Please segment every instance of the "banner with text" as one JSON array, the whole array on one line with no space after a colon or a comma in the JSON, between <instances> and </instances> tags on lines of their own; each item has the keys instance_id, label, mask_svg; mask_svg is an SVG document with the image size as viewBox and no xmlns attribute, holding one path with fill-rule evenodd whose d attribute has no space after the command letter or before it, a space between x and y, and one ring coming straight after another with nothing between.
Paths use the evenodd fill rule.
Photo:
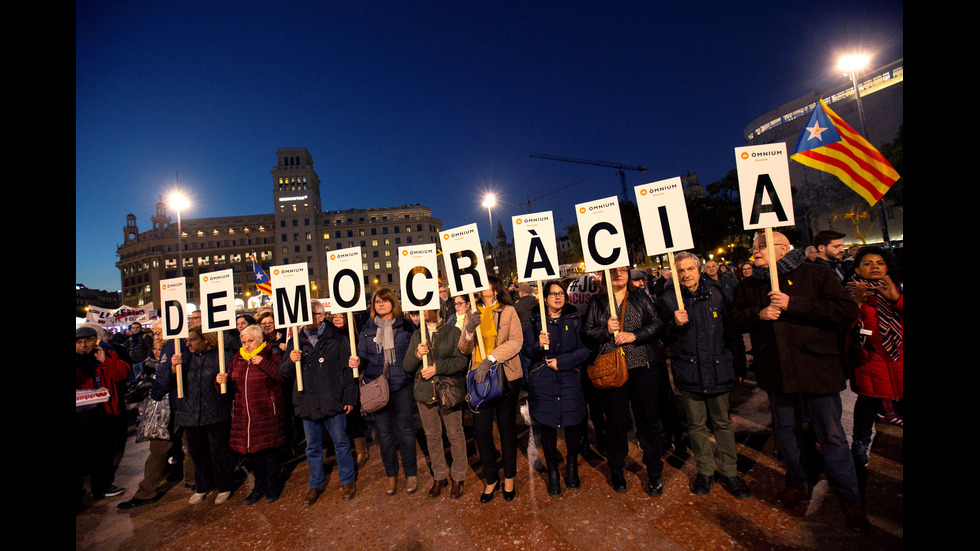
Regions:
<instances>
[{"instance_id":1,"label":"banner with text","mask_svg":"<svg viewBox=\"0 0 980 551\"><path fill-rule=\"evenodd\" d=\"M763 229L767 227L790 226L795 224L786 143L781 142L770 144L735 148L736 161L743 225L745 230Z\"/></svg>"},{"instance_id":2,"label":"banner with text","mask_svg":"<svg viewBox=\"0 0 980 551\"><path fill-rule=\"evenodd\" d=\"M680 176L668 179L636 186L635 192L647 256L653 256L675 251L693 249L694 245L682 184Z\"/></svg>"},{"instance_id":3,"label":"banner with text","mask_svg":"<svg viewBox=\"0 0 980 551\"><path fill-rule=\"evenodd\" d=\"M441 231L441 242L447 277L447 284L452 295L475 293L489 288L485 262L483 256L482 247L476 223Z\"/></svg>"},{"instance_id":4,"label":"banner with text","mask_svg":"<svg viewBox=\"0 0 980 551\"><path fill-rule=\"evenodd\" d=\"M202 317L202 328L204 332L212 332L231 329L235 327L236 320L234 300L234 290L233 273L231 269L201 274L200 275L201 311Z\"/></svg>"},{"instance_id":5,"label":"banner with text","mask_svg":"<svg viewBox=\"0 0 980 551\"><path fill-rule=\"evenodd\" d=\"M576 211L586 271L599 271L629 265L625 235L617 196L610 197L576 205Z\"/></svg>"},{"instance_id":6,"label":"banner with text","mask_svg":"<svg viewBox=\"0 0 980 551\"><path fill-rule=\"evenodd\" d=\"M188 334L187 315L186 282L184 277L160 280L160 294L162 306L161 312L163 339L186 338Z\"/></svg>"},{"instance_id":7,"label":"banner with text","mask_svg":"<svg viewBox=\"0 0 980 551\"><path fill-rule=\"evenodd\" d=\"M123 306L117 309L107 309L89 306L86 315L86 321L96 323L103 327L129 326L133 323L140 323L142 324L151 323L157 319L157 314L154 310L153 302L137 307Z\"/></svg>"},{"instance_id":8,"label":"banner with text","mask_svg":"<svg viewBox=\"0 0 980 551\"><path fill-rule=\"evenodd\" d=\"M364 285L364 274L361 247L352 247L328 252L327 263L328 283L330 291L331 307L330 312L334 314L359 311L367 308Z\"/></svg>"},{"instance_id":9,"label":"banner with text","mask_svg":"<svg viewBox=\"0 0 980 551\"><path fill-rule=\"evenodd\" d=\"M307 263L290 264L271 267L271 287L272 291L274 320L276 327L291 327L301 325L307 325L312 323L312 317L310 297L310 288Z\"/></svg>"},{"instance_id":10,"label":"banner with text","mask_svg":"<svg viewBox=\"0 0 980 551\"><path fill-rule=\"evenodd\" d=\"M402 292L402 307L404 311L435 310L440 308L438 273L437 248L434 243L420 245L399 247L398 252L400 280Z\"/></svg>"}]
</instances>

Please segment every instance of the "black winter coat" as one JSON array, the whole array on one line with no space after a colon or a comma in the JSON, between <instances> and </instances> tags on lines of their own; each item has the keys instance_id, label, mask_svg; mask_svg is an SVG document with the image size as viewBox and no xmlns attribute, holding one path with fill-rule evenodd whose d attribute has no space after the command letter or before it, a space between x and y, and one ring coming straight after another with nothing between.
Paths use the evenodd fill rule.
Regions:
<instances>
[{"instance_id":1,"label":"black winter coat","mask_svg":"<svg viewBox=\"0 0 980 551\"><path fill-rule=\"evenodd\" d=\"M744 377L746 370L745 354L735 352L741 348L736 346L735 339L742 337L729 329L726 319L730 305L726 292L719 283L703 275L694 294L682 287L682 298L690 321L682 326L677 326L674 315L678 308L674 287L667 287L657 307L667 324L667 336L672 348L671 367L675 387L685 391L704 394L718 394L729 391L735 386L737 377Z\"/></svg>"},{"instance_id":2,"label":"black winter coat","mask_svg":"<svg viewBox=\"0 0 980 551\"><path fill-rule=\"evenodd\" d=\"M409 321L402 317L393 318L393 331L395 362L388 366L388 381L390 392L400 390L412 384L414 380L404 371L403 364L415 326ZM378 350L375 340L379 327L372 318L364 324L360 333L357 343L357 355L360 359L360 366L364 383L368 383L381 376L384 368L384 357L383 352Z\"/></svg>"},{"instance_id":3,"label":"black winter coat","mask_svg":"<svg viewBox=\"0 0 980 551\"><path fill-rule=\"evenodd\" d=\"M580 338L581 319L574 305L566 304L557 320L548 317L549 350L542 350L538 339L542 329L540 311L533 312L524 333L524 355L529 359L529 391L528 398L531 417L540 424L556 428L580 423L586 416L586 404L583 392L581 372L590 353ZM555 358L557 362L557 372L545 365L545 358Z\"/></svg>"},{"instance_id":4,"label":"black winter coat","mask_svg":"<svg viewBox=\"0 0 980 551\"><path fill-rule=\"evenodd\" d=\"M302 352L301 369L303 381L303 392L299 391L294 381L293 386L292 402L295 414L301 418L316 421L342 413L344 406L357 406L358 393L348 361L351 355L348 334L339 332L331 323L324 323L316 345L312 345L304 330L299 333L299 348ZM296 374L295 363L288 357L293 349L292 340L289 340L278 370L285 381L293 381Z\"/></svg>"},{"instance_id":5,"label":"black winter coat","mask_svg":"<svg viewBox=\"0 0 980 551\"><path fill-rule=\"evenodd\" d=\"M665 352L661 340L665 327L650 296L641 290L631 290L627 296L626 302L639 313L642 325L639 329L633 332L636 338L633 344L639 346L645 346L649 363L654 366L665 362ZM581 334L583 342L590 350L589 363L593 363L595 358L601 353L609 350L602 350L603 346L613 344L614 335L608 332L607 324L610 317L609 297L605 294L592 296L585 314Z\"/></svg>"},{"instance_id":6,"label":"black winter coat","mask_svg":"<svg viewBox=\"0 0 980 551\"><path fill-rule=\"evenodd\" d=\"M769 392L827 394L839 392L845 388L845 377L842 366L838 332L844 327L850 327L858 316L858 307L829 270L811 263L803 263L778 277L780 291L790 296L788 307L776 321L762 320L759 315L761 310L769 305L771 287L768 277L762 279L754 276L744 279L738 288L730 316L734 331L751 333L754 363L759 387Z\"/></svg>"},{"instance_id":7,"label":"black winter coat","mask_svg":"<svg viewBox=\"0 0 980 551\"><path fill-rule=\"evenodd\" d=\"M183 399L177 399L175 422L179 427L201 427L231 420L231 394L221 395L216 384L216 377L219 372L218 352L215 347L203 353L186 353L182 354L183 362L181 369L183 377ZM172 389L177 389L176 375L168 369L164 372L168 375L167 385Z\"/></svg>"}]
</instances>

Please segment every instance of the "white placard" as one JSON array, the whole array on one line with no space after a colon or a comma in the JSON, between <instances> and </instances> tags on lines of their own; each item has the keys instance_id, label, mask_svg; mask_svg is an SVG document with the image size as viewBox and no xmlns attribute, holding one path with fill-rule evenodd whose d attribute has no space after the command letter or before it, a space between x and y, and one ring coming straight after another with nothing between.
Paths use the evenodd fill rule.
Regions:
<instances>
[{"instance_id":1,"label":"white placard","mask_svg":"<svg viewBox=\"0 0 980 551\"><path fill-rule=\"evenodd\" d=\"M328 284L330 289L331 309L331 314L362 311L367 308L365 295L363 263L361 250L359 246L328 252L327 257Z\"/></svg>"},{"instance_id":2,"label":"white placard","mask_svg":"<svg viewBox=\"0 0 980 551\"><path fill-rule=\"evenodd\" d=\"M160 294L162 306L161 312L163 339L184 338L188 337L187 314L186 285L185 277L160 280Z\"/></svg>"},{"instance_id":3,"label":"white placard","mask_svg":"<svg viewBox=\"0 0 980 551\"><path fill-rule=\"evenodd\" d=\"M767 227L790 226L795 224L786 146L784 142L769 144L735 148L736 166L738 177L743 226L745 230L763 229Z\"/></svg>"},{"instance_id":4,"label":"white placard","mask_svg":"<svg viewBox=\"0 0 980 551\"><path fill-rule=\"evenodd\" d=\"M635 193L647 256L653 256L675 251L693 249L694 245L681 178L675 177L668 179L636 186Z\"/></svg>"},{"instance_id":5,"label":"white placard","mask_svg":"<svg viewBox=\"0 0 980 551\"><path fill-rule=\"evenodd\" d=\"M234 302L234 294L233 273L231 269L201 274L199 275L200 283L202 326L203 332L212 332L231 329L235 326L236 320Z\"/></svg>"},{"instance_id":6,"label":"white placard","mask_svg":"<svg viewBox=\"0 0 980 551\"><path fill-rule=\"evenodd\" d=\"M308 276L308 269L306 263L272 266L270 279L272 291L274 320L276 327L291 327L301 325L308 325L312 323L312 314L310 306L310 286Z\"/></svg>"},{"instance_id":7,"label":"white placard","mask_svg":"<svg viewBox=\"0 0 980 551\"><path fill-rule=\"evenodd\" d=\"M551 280L559 277L559 262L557 244L554 227L554 219L551 211L522 215L512 217L517 266L517 278L519 282L531 282Z\"/></svg>"},{"instance_id":8,"label":"white placard","mask_svg":"<svg viewBox=\"0 0 980 551\"><path fill-rule=\"evenodd\" d=\"M398 251L400 280L402 292L402 310L407 311L434 310L440 309L437 251L436 244L430 243L419 245L399 247Z\"/></svg>"},{"instance_id":9,"label":"white placard","mask_svg":"<svg viewBox=\"0 0 980 551\"><path fill-rule=\"evenodd\" d=\"M586 271L599 271L629 265L625 235L617 196L610 197L576 205L576 211Z\"/></svg>"},{"instance_id":10,"label":"white placard","mask_svg":"<svg viewBox=\"0 0 980 551\"><path fill-rule=\"evenodd\" d=\"M477 293L489 287L485 263L483 257L482 247L476 223L442 231L440 237L447 277L448 288L453 296L461 294Z\"/></svg>"}]
</instances>

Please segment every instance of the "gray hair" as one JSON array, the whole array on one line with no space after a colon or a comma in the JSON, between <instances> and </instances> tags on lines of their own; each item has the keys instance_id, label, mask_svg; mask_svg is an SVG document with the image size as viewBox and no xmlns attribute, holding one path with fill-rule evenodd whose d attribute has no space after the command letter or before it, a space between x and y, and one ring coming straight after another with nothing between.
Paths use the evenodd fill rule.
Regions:
<instances>
[{"instance_id":1,"label":"gray hair","mask_svg":"<svg viewBox=\"0 0 980 551\"><path fill-rule=\"evenodd\" d=\"M687 251L683 251L678 253L674 256L675 264L681 260L686 259L693 259L695 263L697 270L700 271L701 269L701 263L699 258L694 254Z\"/></svg>"},{"instance_id":2,"label":"gray hair","mask_svg":"<svg viewBox=\"0 0 980 551\"><path fill-rule=\"evenodd\" d=\"M256 325L250 325L241 330L240 336L243 337L247 335L251 336L259 341L264 340L264 334L260 326Z\"/></svg>"}]
</instances>

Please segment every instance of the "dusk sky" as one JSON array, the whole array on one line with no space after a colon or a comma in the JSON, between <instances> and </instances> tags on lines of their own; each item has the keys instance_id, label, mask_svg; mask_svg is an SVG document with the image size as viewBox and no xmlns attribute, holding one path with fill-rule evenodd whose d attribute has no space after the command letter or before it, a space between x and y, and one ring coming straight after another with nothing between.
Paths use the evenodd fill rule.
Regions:
<instances>
[{"instance_id":1,"label":"dusk sky","mask_svg":"<svg viewBox=\"0 0 980 551\"><path fill-rule=\"evenodd\" d=\"M323 211L422 203L448 228L475 222L486 241L490 221L480 201L487 190L497 194L493 225L500 216L510 237L510 216L525 212L529 197L534 212L554 210L559 229L575 222L574 204L619 194L620 182L614 169L530 158L531 152L646 166L648 173L627 171L627 187L696 172L704 186L720 179L735 166L733 148L744 145L744 128L758 116L805 94L827 90L845 81L834 65L839 54L860 47L872 53L875 68L903 57L903 2L588 2L582 1L410 2L378 1L282 2L86 1L76 1L76 283L109 291L121 288L115 252L122 240L126 214L135 214L141 230L149 229L155 202L174 187L176 174L194 204L182 215L187 218L272 213L271 174L279 147L308 147L320 178Z\"/></svg>"}]
</instances>

